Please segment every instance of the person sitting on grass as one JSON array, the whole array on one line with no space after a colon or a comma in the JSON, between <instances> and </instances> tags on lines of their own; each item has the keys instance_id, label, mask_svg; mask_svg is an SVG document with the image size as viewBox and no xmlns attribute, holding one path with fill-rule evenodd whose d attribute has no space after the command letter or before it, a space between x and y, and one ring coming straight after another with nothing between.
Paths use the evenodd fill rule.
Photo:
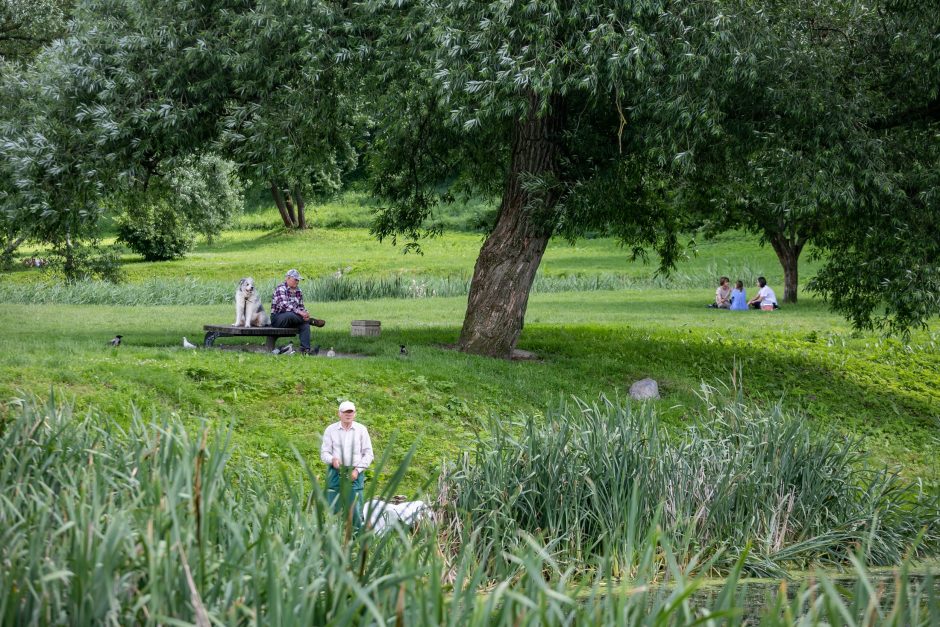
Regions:
<instances>
[{"instance_id":1,"label":"person sitting on grass","mask_svg":"<svg viewBox=\"0 0 940 627\"><path fill-rule=\"evenodd\" d=\"M766 278L762 276L757 278L757 283L760 289L756 297L747 302L751 308L760 310L771 311L779 308L774 291L767 285Z\"/></svg>"},{"instance_id":2,"label":"person sitting on grass","mask_svg":"<svg viewBox=\"0 0 940 627\"><path fill-rule=\"evenodd\" d=\"M286 274L285 282L276 287L272 298L271 311L271 326L283 328L298 328L302 354L309 355L311 350L310 345L310 325L323 326L323 322L310 316L304 305L302 292L298 287L301 276L297 269L291 269Z\"/></svg>"},{"instance_id":3,"label":"person sitting on grass","mask_svg":"<svg viewBox=\"0 0 940 627\"><path fill-rule=\"evenodd\" d=\"M731 303L730 298L731 293L730 280L728 277L722 276L719 281L719 285L716 291L715 302L709 305L709 308L721 308L726 309L730 308Z\"/></svg>"},{"instance_id":4,"label":"person sitting on grass","mask_svg":"<svg viewBox=\"0 0 940 627\"><path fill-rule=\"evenodd\" d=\"M746 311L748 307L745 290L744 289L743 281L737 279L734 291L732 290L730 298L730 310L739 311Z\"/></svg>"}]
</instances>

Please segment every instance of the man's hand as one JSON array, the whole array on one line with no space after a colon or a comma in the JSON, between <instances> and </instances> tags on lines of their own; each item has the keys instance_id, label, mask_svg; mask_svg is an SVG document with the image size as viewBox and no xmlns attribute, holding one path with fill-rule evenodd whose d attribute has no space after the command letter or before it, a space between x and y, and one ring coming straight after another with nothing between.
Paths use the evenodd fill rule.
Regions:
<instances>
[{"instance_id":1,"label":"man's hand","mask_svg":"<svg viewBox=\"0 0 940 627\"><path fill-rule=\"evenodd\" d=\"M358 477L359 475L359 470L354 468L351 473L351 480L355 481Z\"/></svg>"},{"instance_id":2,"label":"man's hand","mask_svg":"<svg viewBox=\"0 0 940 627\"><path fill-rule=\"evenodd\" d=\"M333 457L332 462L332 466L333 468L338 470L340 467L340 459L337 457Z\"/></svg>"},{"instance_id":3,"label":"man's hand","mask_svg":"<svg viewBox=\"0 0 940 627\"><path fill-rule=\"evenodd\" d=\"M302 319L306 321L310 320L310 316L309 312L305 311L298 312Z\"/></svg>"}]
</instances>

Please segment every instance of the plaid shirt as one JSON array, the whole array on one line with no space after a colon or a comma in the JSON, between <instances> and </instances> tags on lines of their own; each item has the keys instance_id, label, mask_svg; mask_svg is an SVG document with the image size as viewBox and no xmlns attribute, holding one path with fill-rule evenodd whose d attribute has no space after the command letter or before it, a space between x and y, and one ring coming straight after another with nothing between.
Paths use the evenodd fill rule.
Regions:
<instances>
[{"instance_id":1,"label":"plaid shirt","mask_svg":"<svg viewBox=\"0 0 940 627\"><path fill-rule=\"evenodd\" d=\"M285 282L276 286L272 299L271 310L272 314L287 312L299 313L305 310L302 293L299 287L291 291Z\"/></svg>"}]
</instances>

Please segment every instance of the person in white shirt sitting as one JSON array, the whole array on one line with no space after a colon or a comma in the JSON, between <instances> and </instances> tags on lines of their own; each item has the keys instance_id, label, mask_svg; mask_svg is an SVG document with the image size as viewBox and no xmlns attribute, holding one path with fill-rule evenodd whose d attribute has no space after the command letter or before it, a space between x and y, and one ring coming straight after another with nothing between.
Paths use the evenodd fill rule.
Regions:
<instances>
[{"instance_id":1,"label":"person in white shirt sitting","mask_svg":"<svg viewBox=\"0 0 940 627\"><path fill-rule=\"evenodd\" d=\"M327 498L336 513L351 513L354 527L357 531L362 525L362 494L364 483L364 472L371 464L374 458L371 440L367 428L363 425L355 422L356 408L351 401L343 401L338 408L339 421L328 426L324 432L321 447L321 459L327 466Z\"/></svg>"},{"instance_id":2,"label":"person in white shirt sitting","mask_svg":"<svg viewBox=\"0 0 940 627\"><path fill-rule=\"evenodd\" d=\"M751 308L760 310L771 311L779 308L775 294L773 290L767 284L765 277L762 276L757 278L757 283L760 289L757 295L752 299L748 303Z\"/></svg>"}]
</instances>

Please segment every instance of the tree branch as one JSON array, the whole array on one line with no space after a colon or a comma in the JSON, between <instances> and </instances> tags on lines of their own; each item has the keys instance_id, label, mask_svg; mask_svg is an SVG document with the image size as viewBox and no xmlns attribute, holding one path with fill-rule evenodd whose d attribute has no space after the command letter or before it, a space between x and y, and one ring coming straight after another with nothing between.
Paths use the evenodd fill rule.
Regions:
<instances>
[{"instance_id":1,"label":"tree branch","mask_svg":"<svg viewBox=\"0 0 940 627\"><path fill-rule=\"evenodd\" d=\"M881 120L871 125L871 128L875 130L887 130L903 126L908 126L920 122L936 122L940 121L940 98L935 98L933 101L923 106L896 113Z\"/></svg>"}]
</instances>

